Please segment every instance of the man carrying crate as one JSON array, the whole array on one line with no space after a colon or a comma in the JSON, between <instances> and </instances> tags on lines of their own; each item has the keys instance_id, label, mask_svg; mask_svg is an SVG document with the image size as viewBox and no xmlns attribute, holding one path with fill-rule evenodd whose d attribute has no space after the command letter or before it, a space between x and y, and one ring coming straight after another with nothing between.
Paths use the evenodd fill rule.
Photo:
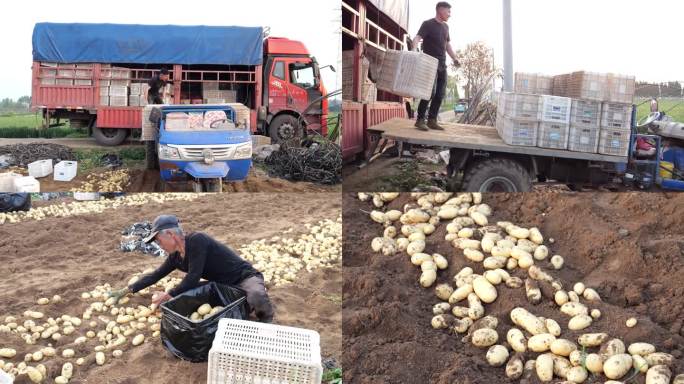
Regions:
<instances>
[{"instance_id":1,"label":"man carrying crate","mask_svg":"<svg viewBox=\"0 0 684 384\"><path fill-rule=\"evenodd\" d=\"M262 274L252 267L250 263L242 258L232 249L201 232L184 233L179 224L177 217L173 215L160 215L154 220L151 234L142 241L147 243L154 240L168 255L163 264L153 272L140 278L139 280L125 288L109 293L109 297L113 297L118 301L122 297L130 293L134 293L150 286L177 269L187 273L179 285L167 292L161 292L153 299L153 303L158 305L167 301L173 297L186 291L201 285L200 278L222 284L237 286L246 292L246 300L250 307L255 313L260 322L272 322L274 311L266 290Z\"/></svg>"},{"instance_id":2,"label":"man carrying crate","mask_svg":"<svg viewBox=\"0 0 684 384\"><path fill-rule=\"evenodd\" d=\"M163 100L166 96L166 85L169 81L169 72L166 68L162 68L159 73L153 76L148 82L149 88L147 97L148 101L148 104L164 104ZM160 95L160 90L162 90L162 95Z\"/></svg>"},{"instance_id":3,"label":"man carrying crate","mask_svg":"<svg viewBox=\"0 0 684 384\"><path fill-rule=\"evenodd\" d=\"M460 65L452 48L450 42L449 30L447 22L450 17L451 7L449 3L445 2L439 2L436 6L436 14L435 18L424 21L412 42L414 50L417 50L420 43L422 41L422 48L424 53L435 58L439 61L435 83L430 100L421 100L417 110L417 119L415 127L420 130L427 131L430 129L443 130L444 128L438 124L437 117L446 91L447 79L446 52L451 57L456 67ZM429 106L429 110L427 124L425 122L425 116Z\"/></svg>"}]
</instances>

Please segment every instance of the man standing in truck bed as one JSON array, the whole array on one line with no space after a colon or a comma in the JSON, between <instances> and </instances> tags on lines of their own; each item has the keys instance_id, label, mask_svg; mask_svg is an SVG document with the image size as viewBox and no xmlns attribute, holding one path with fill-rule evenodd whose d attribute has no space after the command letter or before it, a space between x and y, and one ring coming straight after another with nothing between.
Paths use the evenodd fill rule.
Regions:
<instances>
[{"instance_id":1,"label":"man standing in truck bed","mask_svg":"<svg viewBox=\"0 0 684 384\"><path fill-rule=\"evenodd\" d=\"M421 100L418 107L417 114L416 128L425 131L429 129L444 130L437 122L437 118L446 89L447 79L446 52L451 57L456 67L460 66L455 54L451 46L448 26L447 22L450 17L451 7L447 2L439 2L436 6L436 14L435 18L424 21L413 41L413 49L417 50L421 40L423 52L439 60L435 85L432 92L432 96L430 100ZM429 108L427 124L425 122L425 117L429 104Z\"/></svg>"},{"instance_id":2,"label":"man standing in truck bed","mask_svg":"<svg viewBox=\"0 0 684 384\"><path fill-rule=\"evenodd\" d=\"M159 73L155 75L150 79L148 83L149 87L147 98L148 100L148 104L164 104L163 100L166 96L165 91L165 87L169 80L169 72L166 68L162 68ZM160 97L160 90L162 90L162 94Z\"/></svg>"}]
</instances>

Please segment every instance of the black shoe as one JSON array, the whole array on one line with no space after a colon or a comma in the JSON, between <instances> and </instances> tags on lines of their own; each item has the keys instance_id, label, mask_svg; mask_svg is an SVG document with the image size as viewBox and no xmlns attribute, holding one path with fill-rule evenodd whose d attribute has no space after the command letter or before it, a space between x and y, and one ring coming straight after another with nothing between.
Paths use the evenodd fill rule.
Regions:
<instances>
[{"instance_id":1,"label":"black shoe","mask_svg":"<svg viewBox=\"0 0 684 384\"><path fill-rule=\"evenodd\" d=\"M424 131L428 131L429 129L424 120L421 119L416 121L415 126L418 130Z\"/></svg>"},{"instance_id":2,"label":"black shoe","mask_svg":"<svg viewBox=\"0 0 684 384\"><path fill-rule=\"evenodd\" d=\"M427 127L431 129L438 130L445 130L445 128L439 125L436 119L429 119L427 123Z\"/></svg>"}]
</instances>

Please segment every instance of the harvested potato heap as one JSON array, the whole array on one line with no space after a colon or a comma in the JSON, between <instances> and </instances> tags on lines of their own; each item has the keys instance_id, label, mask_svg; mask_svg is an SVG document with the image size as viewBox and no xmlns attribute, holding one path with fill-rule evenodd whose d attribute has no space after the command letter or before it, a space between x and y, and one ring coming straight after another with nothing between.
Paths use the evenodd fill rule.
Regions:
<instances>
[{"instance_id":1,"label":"harvested potato heap","mask_svg":"<svg viewBox=\"0 0 684 384\"><path fill-rule=\"evenodd\" d=\"M298 272L304 268L309 272L320 267L330 267L340 263L342 252L342 220L341 216L334 220L324 220L312 225L308 223L304 225L307 231L296 239L277 236L270 239L265 239L254 241L239 248L240 255L246 260L250 261L256 269L264 275L265 282L280 285L294 281Z\"/></svg>"},{"instance_id":2,"label":"harvested potato heap","mask_svg":"<svg viewBox=\"0 0 684 384\"><path fill-rule=\"evenodd\" d=\"M177 200L191 201L203 195L202 194L190 193L140 193L125 196L121 198L96 201L91 201L64 203L34 208L26 212L22 211L18 212L0 213L0 224L9 223L15 223L28 220L42 220L49 217L66 217L94 213L101 213L107 210L114 209L125 206L135 206L144 205L150 203L160 203Z\"/></svg>"},{"instance_id":3,"label":"harvested potato heap","mask_svg":"<svg viewBox=\"0 0 684 384\"><path fill-rule=\"evenodd\" d=\"M378 209L369 213L370 219L384 226L383 235L372 240L371 249L386 256L406 253L413 264L421 269L419 284L427 289L436 283L438 272L448 269L448 259L441 254L427 252L426 238L433 234L441 223L446 222L446 240L470 262L483 265L484 274L476 274L471 266L461 269L453 278L453 283L438 284L434 289L439 302L433 306L432 327L464 335L462 341L487 350L485 357L490 366L505 366L505 375L511 379L538 377L541 382L551 382L556 377L567 381L563 383L582 383L591 375L605 375L608 384L627 382L644 373L646 384L669 384L673 376L671 368L675 359L671 354L657 351L654 345L639 341L627 345L620 339L612 338L606 333L582 333L576 341L562 338L563 326L573 331L585 329L601 318L600 310L590 307L601 300L597 291L578 281L569 290L549 272L563 268L564 258L559 255L550 256L551 252L538 228L526 228L507 221L490 223L492 209L482 202L482 195L478 193L411 193L411 202L404 205L403 210L379 210L398 197L399 193L358 193L358 199L371 202ZM532 306L539 304L543 299L539 284L549 284L555 292L553 299L559 310L559 320L540 317L525 308L515 307L509 314L514 325L504 337L497 332L499 319L486 313L486 306L499 298L497 287L500 283L515 289L525 289L527 299ZM678 374L671 383L684 384L684 374ZM634 317L625 322L625 327L633 327L638 322ZM512 275L522 271L523 279ZM536 359L530 358L532 353L538 354Z\"/></svg>"},{"instance_id":4,"label":"harvested potato heap","mask_svg":"<svg viewBox=\"0 0 684 384\"><path fill-rule=\"evenodd\" d=\"M205 320L211 317L225 308L222 306L218 306L212 307L208 302L199 306L189 317L192 320L197 322Z\"/></svg>"},{"instance_id":5,"label":"harvested potato heap","mask_svg":"<svg viewBox=\"0 0 684 384\"><path fill-rule=\"evenodd\" d=\"M73 192L90 192L94 191L99 192L123 192L130 182L130 177L128 169L118 169L116 170L112 170L97 174L89 174L84 182L78 187L71 190Z\"/></svg>"}]
</instances>

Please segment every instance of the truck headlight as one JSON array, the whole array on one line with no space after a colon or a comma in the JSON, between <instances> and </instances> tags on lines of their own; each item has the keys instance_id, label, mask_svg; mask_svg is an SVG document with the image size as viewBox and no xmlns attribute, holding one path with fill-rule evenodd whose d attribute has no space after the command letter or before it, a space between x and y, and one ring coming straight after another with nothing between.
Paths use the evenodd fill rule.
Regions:
<instances>
[{"instance_id":1,"label":"truck headlight","mask_svg":"<svg viewBox=\"0 0 684 384\"><path fill-rule=\"evenodd\" d=\"M251 158L252 154L252 144L253 143L250 142L239 145L237 148L233 157L235 159L244 159Z\"/></svg>"},{"instance_id":2,"label":"truck headlight","mask_svg":"<svg viewBox=\"0 0 684 384\"><path fill-rule=\"evenodd\" d=\"M169 147L170 146L160 144L159 147L159 158L162 160L180 160L181 157L177 148Z\"/></svg>"}]
</instances>

